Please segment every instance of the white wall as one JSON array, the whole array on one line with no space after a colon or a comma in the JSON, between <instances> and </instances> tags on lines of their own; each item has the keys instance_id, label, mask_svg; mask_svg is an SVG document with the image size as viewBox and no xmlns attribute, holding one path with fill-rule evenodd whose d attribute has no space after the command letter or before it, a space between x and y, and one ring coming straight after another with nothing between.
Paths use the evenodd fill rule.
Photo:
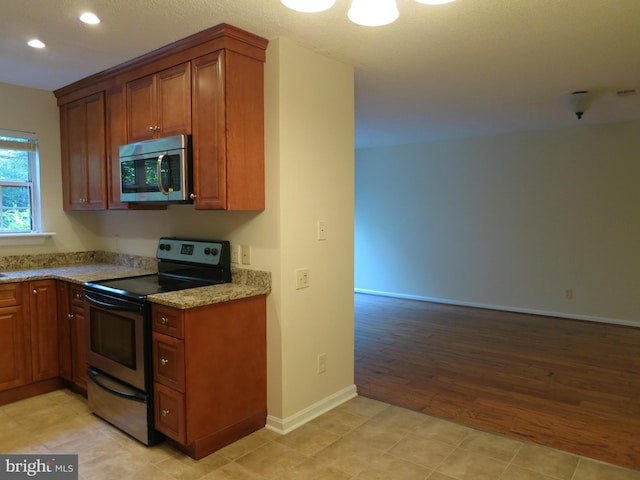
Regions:
<instances>
[{"instance_id":1,"label":"white wall","mask_svg":"<svg viewBox=\"0 0 640 480\"><path fill-rule=\"evenodd\" d=\"M268 373L268 410L271 427L285 431L292 428L355 393L353 370L353 242L354 204L354 114L353 68L299 47L287 40L275 39L269 45L265 67L265 86L266 208L264 212L234 212L196 211L189 205L171 206L164 211L63 212L62 207L58 110L52 93L0 84L0 128L36 131L40 136L45 229L56 231L57 235L46 244L30 248L0 246L0 255L100 249L154 257L158 237L179 235L198 238L218 238L252 246L252 268L272 271L272 292L267 299ZM294 276L297 268L310 269L310 288L295 290ZM316 240L317 220L327 221L329 234L326 241ZM327 353L327 372L317 375L317 355Z\"/></svg>"},{"instance_id":2,"label":"white wall","mask_svg":"<svg viewBox=\"0 0 640 480\"><path fill-rule=\"evenodd\" d=\"M619 124L372 149L356 151L356 187L355 284L357 290L517 310L549 312L573 317L633 324L639 324L640 300L638 277L640 267L640 122ZM573 299L565 299L565 289L573 289Z\"/></svg>"},{"instance_id":3,"label":"white wall","mask_svg":"<svg viewBox=\"0 0 640 480\"><path fill-rule=\"evenodd\" d=\"M55 97L52 92L0 83L0 129L34 132L38 134L41 184L42 220L43 231L56 232L55 236L34 244L27 243L24 239L9 241L0 239L0 255L18 255L93 250L97 242L95 220L83 212L73 215L63 214L62 204L59 115Z\"/></svg>"}]
</instances>

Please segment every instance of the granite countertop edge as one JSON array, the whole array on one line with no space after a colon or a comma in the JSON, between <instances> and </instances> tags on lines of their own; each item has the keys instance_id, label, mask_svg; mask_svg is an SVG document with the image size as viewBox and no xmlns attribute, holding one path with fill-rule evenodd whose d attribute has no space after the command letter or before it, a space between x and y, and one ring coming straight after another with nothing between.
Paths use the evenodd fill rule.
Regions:
<instances>
[{"instance_id":1,"label":"granite countertop edge","mask_svg":"<svg viewBox=\"0 0 640 480\"><path fill-rule=\"evenodd\" d=\"M269 294L271 290L271 272L241 268L232 268L232 283L216 285L150 295L146 298L151 302L181 309L185 309L250 297ZM4 271L0 274L0 285L10 283L52 279L61 280L79 284L91 281L97 281L132 276L136 276L157 273L157 268L153 265L132 266L107 263L94 263L81 265L55 266L44 268L31 268L22 270Z\"/></svg>"}]
</instances>

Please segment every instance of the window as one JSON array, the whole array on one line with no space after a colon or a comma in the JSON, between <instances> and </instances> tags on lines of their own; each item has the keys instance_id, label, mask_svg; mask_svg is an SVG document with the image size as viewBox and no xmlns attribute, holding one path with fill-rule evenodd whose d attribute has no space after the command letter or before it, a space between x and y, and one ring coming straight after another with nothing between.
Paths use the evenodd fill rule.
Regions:
<instances>
[{"instance_id":1,"label":"window","mask_svg":"<svg viewBox=\"0 0 640 480\"><path fill-rule=\"evenodd\" d=\"M38 142L36 134L6 130L0 130L0 235L7 234L40 233L38 187Z\"/></svg>"}]
</instances>

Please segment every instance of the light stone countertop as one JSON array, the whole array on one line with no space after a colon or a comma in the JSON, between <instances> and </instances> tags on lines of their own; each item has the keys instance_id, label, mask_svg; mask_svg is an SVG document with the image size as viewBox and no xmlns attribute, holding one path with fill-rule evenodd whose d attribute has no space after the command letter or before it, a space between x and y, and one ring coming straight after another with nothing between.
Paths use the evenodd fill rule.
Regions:
<instances>
[{"instance_id":1,"label":"light stone countertop","mask_svg":"<svg viewBox=\"0 0 640 480\"><path fill-rule=\"evenodd\" d=\"M180 309L185 309L270 293L271 287L271 272L245 269L232 268L232 283L222 284L157 294L148 295L147 299L152 302ZM157 273L157 269L151 265L141 266L132 266L104 263L63 266L53 266L46 268L32 268L21 270L6 270L0 273L0 284L48 279L56 279L81 284L90 281L95 281Z\"/></svg>"}]
</instances>

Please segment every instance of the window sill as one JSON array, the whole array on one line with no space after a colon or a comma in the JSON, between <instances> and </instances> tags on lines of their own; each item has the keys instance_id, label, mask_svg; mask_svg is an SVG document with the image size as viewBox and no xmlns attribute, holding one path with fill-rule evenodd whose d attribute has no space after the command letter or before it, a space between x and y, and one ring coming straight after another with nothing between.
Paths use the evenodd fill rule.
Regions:
<instances>
[{"instance_id":1,"label":"window sill","mask_svg":"<svg viewBox=\"0 0 640 480\"><path fill-rule=\"evenodd\" d=\"M41 233L27 233L5 234L0 234L0 246L15 245L29 245L42 244L49 238L55 236L55 232L43 232Z\"/></svg>"}]
</instances>

